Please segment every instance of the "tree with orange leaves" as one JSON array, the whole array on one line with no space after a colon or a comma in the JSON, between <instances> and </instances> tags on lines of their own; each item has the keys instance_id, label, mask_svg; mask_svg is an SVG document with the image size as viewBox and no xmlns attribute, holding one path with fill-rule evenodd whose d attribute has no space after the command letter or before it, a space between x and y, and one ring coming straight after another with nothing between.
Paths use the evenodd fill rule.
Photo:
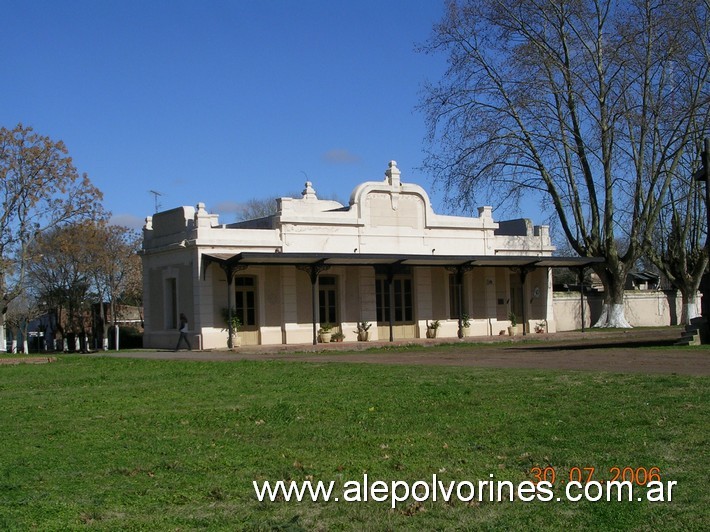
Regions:
<instances>
[{"instance_id":1,"label":"tree with orange leaves","mask_svg":"<svg viewBox=\"0 0 710 532\"><path fill-rule=\"evenodd\" d=\"M0 209L0 346L4 347L5 341L4 317L9 303L21 294L26 284L27 265L34 259L31 254L31 244L39 236L52 229L74 221L85 219L102 219L105 215L101 202L102 194L90 181L86 174L80 175L75 167L64 143L36 133L32 128L19 124L11 130L0 126L0 195L2 202Z\"/></svg>"}]
</instances>

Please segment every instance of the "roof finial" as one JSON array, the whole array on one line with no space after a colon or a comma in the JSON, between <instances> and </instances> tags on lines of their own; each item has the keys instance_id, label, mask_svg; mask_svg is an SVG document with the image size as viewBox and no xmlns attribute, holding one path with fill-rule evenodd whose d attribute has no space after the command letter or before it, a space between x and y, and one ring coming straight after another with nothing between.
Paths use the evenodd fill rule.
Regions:
<instances>
[{"instance_id":1,"label":"roof finial","mask_svg":"<svg viewBox=\"0 0 710 532\"><path fill-rule=\"evenodd\" d=\"M317 200L316 191L313 189L312 184L310 181L306 181L305 185L305 189L302 192L303 199L308 200Z\"/></svg>"},{"instance_id":2,"label":"roof finial","mask_svg":"<svg viewBox=\"0 0 710 532\"><path fill-rule=\"evenodd\" d=\"M391 186L399 188L400 184L400 177L401 173L397 166L397 162L392 159L389 163L389 167L385 173L387 181Z\"/></svg>"}]
</instances>

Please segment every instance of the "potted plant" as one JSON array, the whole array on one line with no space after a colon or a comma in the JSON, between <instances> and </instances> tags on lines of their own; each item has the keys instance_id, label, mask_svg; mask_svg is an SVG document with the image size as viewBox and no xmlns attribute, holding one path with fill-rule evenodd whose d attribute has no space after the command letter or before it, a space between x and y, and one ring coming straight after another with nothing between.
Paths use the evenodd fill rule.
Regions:
<instances>
[{"instance_id":1,"label":"potted plant","mask_svg":"<svg viewBox=\"0 0 710 532\"><path fill-rule=\"evenodd\" d=\"M426 322L427 326L427 330L426 335L427 338L436 338L437 331L440 326L440 322L439 320L435 320L430 323L428 321Z\"/></svg>"},{"instance_id":2,"label":"potted plant","mask_svg":"<svg viewBox=\"0 0 710 532\"><path fill-rule=\"evenodd\" d=\"M541 320L543 321L538 322L535 327L535 332L539 334L545 333L547 329L547 324L546 320Z\"/></svg>"},{"instance_id":3,"label":"potted plant","mask_svg":"<svg viewBox=\"0 0 710 532\"><path fill-rule=\"evenodd\" d=\"M318 331L319 335L319 341L322 343L328 343L331 341L332 331L333 326L328 323L323 323Z\"/></svg>"},{"instance_id":4,"label":"potted plant","mask_svg":"<svg viewBox=\"0 0 710 532\"><path fill-rule=\"evenodd\" d=\"M517 332L517 318L514 312L511 311L508 316L508 318L511 323L511 324L508 328L509 335L511 336L515 336Z\"/></svg>"},{"instance_id":5,"label":"potted plant","mask_svg":"<svg viewBox=\"0 0 710 532\"><path fill-rule=\"evenodd\" d=\"M358 341L368 341L369 337L369 330L372 324L364 321L357 324L357 337Z\"/></svg>"},{"instance_id":6,"label":"potted plant","mask_svg":"<svg viewBox=\"0 0 710 532\"><path fill-rule=\"evenodd\" d=\"M238 330L241 325L240 321L236 314L236 310L232 309L231 314L228 308L222 308L222 315L225 325L225 329L228 333L227 346L230 349L241 346L241 339L238 334ZM230 328L230 320L231 322L231 331Z\"/></svg>"},{"instance_id":7,"label":"potted plant","mask_svg":"<svg viewBox=\"0 0 710 532\"><path fill-rule=\"evenodd\" d=\"M461 317L461 327L458 332L458 338L462 338L469 335L470 321L470 317L467 313L463 313Z\"/></svg>"},{"instance_id":8,"label":"potted plant","mask_svg":"<svg viewBox=\"0 0 710 532\"><path fill-rule=\"evenodd\" d=\"M337 331L331 335L331 342L341 342L344 340L345 336L342 332L338 331Z\"/></svg>"}]
</instances>

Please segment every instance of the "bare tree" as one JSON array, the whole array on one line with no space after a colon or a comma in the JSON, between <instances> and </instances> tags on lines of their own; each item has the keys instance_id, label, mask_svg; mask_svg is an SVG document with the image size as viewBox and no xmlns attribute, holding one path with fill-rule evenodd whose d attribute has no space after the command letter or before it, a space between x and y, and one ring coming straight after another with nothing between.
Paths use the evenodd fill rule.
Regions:
<instances>
[{"instance_id":1,"label":"bare tree","mask_svg":"<svg viewBox=\"0 0 710 532\"><path fill-rule=\"evenodd\" d=\"M559 225L573 249L582 256L605 258L605 263L594 268L605 286L605 308L597 326L629 326L623 311L623 289L626 276L647 247L682 157L694 147L692 140L708 132L696 130L710 103L708 80L710 69L708 0L630 0L622 3L609 0L472 0L450 3L443 21L437 25L423 51L448 54L449 67L440 83L428 86L421 106L427 114L430 146L426 166L447 191L449 200L467 207L484 198L513 199L538 194L559 219Z\"/></svg>"},{"instance_id":2,"label":"bare tree","mask_svg":"<svg viewBox=\"0 0 710 532\"><path fill-rule=\"evenodd\" d=\"M32 261L28 247L38 235L71 221L86 218L100 218L104 214L100 203L102 195L91 183L86 175L79 175L63 143L35 133L31 128L20 124L13 129L0 128L0 195L2 202L0 209L0 345L5 343L4 319L9 303L22 292L27 265Z\"/></svg>"},{"instance_id":3,"label":"bare tree","mask_svg":"<svg viewBox=\"0 0 710 532\"><path fill-rule=\"evenodd\" d=\"M298 199L303 197L304 192L300 193L293 192L286 195L274 195L264 198L253 198L241 205L237 213L237 221L244 221L257 219L267 217L276 214L278 210L278 205L277 200L284 197ZM339 202L342 204L344 203L335 194L320 198Z\"/></svg>"},{"instance_id":4,"label":"bare tree","mask_svg":"<svg viewBox=\"0 0 710 532\"><path fill-rule=\"evenodd\" d=\"M277 199L282 196L271 196L261 199L253 198L240 205L237 214L237 221L241 221L252 220L262 218L276 214L277 210ZM296 197L291 195L288 197Z\"/></svg>"},{"instance_id":5,"label":"bare tree","mask_svg":"<svg viewBox=\"0 0 710 532\"><path fill-rule=\"evenodd\" d=\"M670 188L668 200L661 210L656 228L648 245L648 258L682 295L682 313L681 322L687 324L697 315L697 293L704 273L708 265L708 247L706 207L704 200L706 183L693 182L693 175L699 159L689 152L688 157ZM696 146L702 146L702 139L696 139Z\"/></svg>"}]
</instances>

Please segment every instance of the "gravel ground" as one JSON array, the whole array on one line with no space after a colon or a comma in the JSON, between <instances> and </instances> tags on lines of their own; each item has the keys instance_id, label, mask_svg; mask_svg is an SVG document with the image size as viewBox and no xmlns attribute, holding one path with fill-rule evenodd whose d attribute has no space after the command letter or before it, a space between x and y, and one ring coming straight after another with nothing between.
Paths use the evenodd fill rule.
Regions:
<instances>
[{"instance_id":1,"label":"gravel ground","mask_svg":"<svg viewBox=\"0 0 710 532\"><path fill-rule=\"evenodd\" d=\"M98 353L87 356L108 356L130 358L218 361L257 360L279 360L323 363L330 362L510 368L545 369L612 372L619 373L661 373L706 376L710 375L710 348L680 348L672 345L680 336L680 328L660 328L605 331L559 333L547 335L530 335L510 341L510 337L498 338L467 338L465 342L450 339L432 340L410 340L390 342L360 342L311 345L279 346L246 346L233 351L138 351L115 353ZM430 347L427 349L398 349L408 344ZM393 347L396 349L371 351L374 347Z\"/></svg>"}]
</instances>

